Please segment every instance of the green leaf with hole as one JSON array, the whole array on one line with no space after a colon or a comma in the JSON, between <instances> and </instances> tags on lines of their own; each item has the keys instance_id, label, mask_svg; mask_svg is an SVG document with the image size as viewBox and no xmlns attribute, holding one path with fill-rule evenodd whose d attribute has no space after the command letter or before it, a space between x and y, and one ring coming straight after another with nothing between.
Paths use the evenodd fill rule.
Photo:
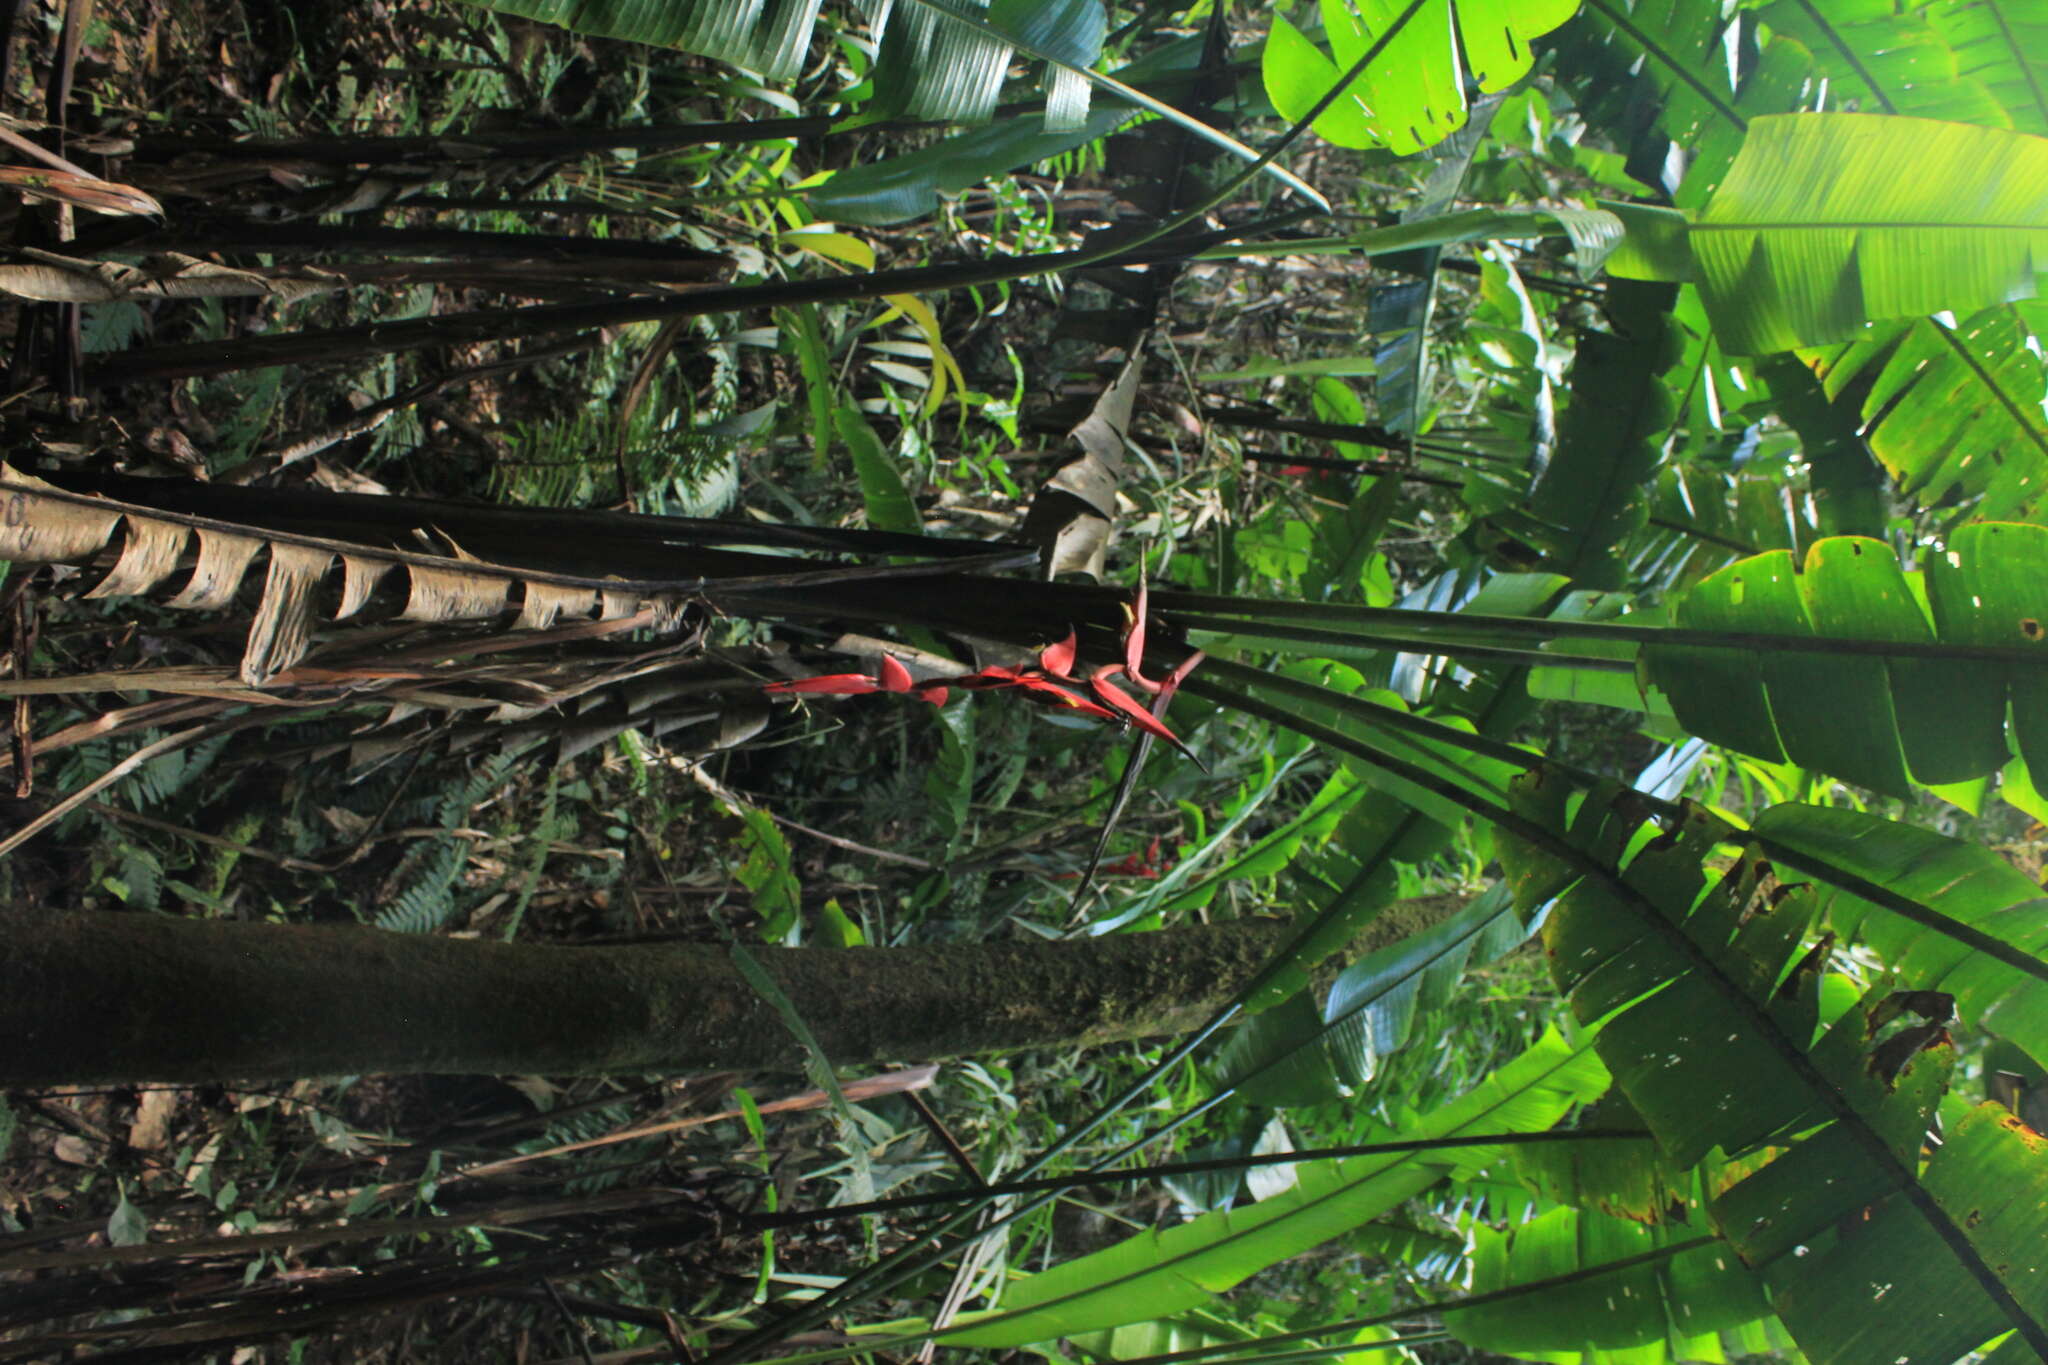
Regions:
<instances>
[{"instance_id":1,"label":"green leaf with hole","mask_svg":"<svg viewBox=\"0 0 2048 1365\"><path fill-rule=\"evenodd\" d=\"M1961 528L1928 562L1923 585L1903 571L1883 541L1838 536L1814 542L1801 569L1787 550L1738 560L1679 597L1672 621L1677 628L1774 636L1738 647L1650 644L1643 655L1650 681L1667 695L1679 720L1695 734L1774 762L1789 761L1888 793L1908 795L1913 783L1955 783L2003 769L2014 747L2034 765L2048 759L2048 528L2016 523L1979 523ZM1892 656L1854 642L1995 647L2010 658Z\"/></svg>"}]
</instances>

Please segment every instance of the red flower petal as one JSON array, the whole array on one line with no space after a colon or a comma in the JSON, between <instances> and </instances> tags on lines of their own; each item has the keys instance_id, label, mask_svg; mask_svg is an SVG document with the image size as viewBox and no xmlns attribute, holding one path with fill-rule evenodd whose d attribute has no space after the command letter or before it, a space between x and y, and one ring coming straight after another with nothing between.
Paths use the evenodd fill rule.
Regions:
<instances>
[{"instance_id":1,"label":"red flower petal","mask_svg":"<svg viewBox=\"0 0 2048 1365\"><path fill-rule=\"evenodd\" d=\"M949 693L946 687L925 685L916 689L918 695L935 706L942 706L946 703Z\"/></svg>"},{"instance_id":2,"label":"red flower petal","mask_svg":"<svg viewBox=\"0 0 2048 1365\"><path fill-rule=\"evenodd\" d=\"M835 695L861 695L882 690L876 679L860 674L819 675L805 679L771 683L764 686L764 692L774 694L809 693Z\"/></svg>"},{"instance_id":3,"label":"red flower petal","mask_svg":"<svg viewBox=\"0 0 2048 1365\"><path fill-rule=\"evenodd\" d=\"M1162 705L1164 700L1170 698L1189 674L1206 658L1205 651L1195 650L1173 670L1159 687L1159 694Z\"/></svg>"},{"instance_id":4,"label":"red flower petal","mask_svg":"<svg viewBox=\"0 0 2048 1365\"><path fill-rule=\"evenodd\" d=\"M1019 673L1013 684L1035 695L1047 697L1059 704L1102 719L1115 720L1117 714L1042 676L1029 673Z\"/></svg>"},{"instance_id":5,"label":"red flower petal","mask_svg":"<svg viewBox=\"0 0 2048 1365\"><path fill-rule=\"evenodd\" d=\"M903 665L892 656L883 653L880 666L881 683L886 690L893 692L907 692L911 690L913 680L911 675Z\"/></svg>"},{"instance_id":6,"label":"red flower petal","mask_svg":"<svg viewBox=\"0 0 2048 1365\"><path fill-rule=\"evenodd\" d=\"M1123 714L1125 718L1143 730L1172 744L1184 753L1189 752L1184 744L1162 723L1127 694L1117 688L1105 678L1098 676L1090 680L1090 685L1096 696Z\"/></svg>"},{"instance_id":7,"label":"red flower petal","mask_svg":"<svg viewBox=\"0 0 2048 1365\"><path fill-rule=\"evenodd\" d=\"M1071 628L1069 634L1063 641L1047 647L1039 654L1040 664L1046 673L1063 678L1071 677L1078 650L1077 633Z\"/></svg>"},{"instance_id":8,"label":"red flower petal","mask_svg":"<svg viewBox=\"0 0 2048 1365\"><path fill-rule=\"evenodd\" d=\"M1156 690L1142 675L1142 662L1146 640L1146 620L1148 609L1148 586L1142 570L1130 627L1125 636L1125 667L1129 676L1148 692Z\"/></svg>"},{"instance_id":9,"label":"red flower petal","mask_svg":"<svg viewBox=\"0 0 2048 1365\"><path fill-rule=\"evenodd\" d=\"M945 684L973 690L981 690L1015 686L1019 675L1016 669L1002 666L992 666L973 673L944 679Z\"/></svg>"}]
</instances>

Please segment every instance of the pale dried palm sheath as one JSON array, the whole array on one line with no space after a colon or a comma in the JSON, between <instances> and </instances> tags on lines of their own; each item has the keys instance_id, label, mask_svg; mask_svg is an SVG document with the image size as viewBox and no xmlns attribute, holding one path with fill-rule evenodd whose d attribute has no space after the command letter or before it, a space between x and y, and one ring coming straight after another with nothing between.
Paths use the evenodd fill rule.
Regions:
<instances>
[{"instance_id":1,"label":"pale dried palm sheath","mask_svg":"<svg viewBox=\"0 0 2048 1365\"><path fill-rule=\"evenodd\" d=\"M315 592L340 558L344 585L334 620L358 613L380 580L396 568L407 573L408 591L402 619L420 622L492 621L507 614L518 592L514 630L542 630L563 622L620 620L650 608L655 625L672 625L704 580L625 580L561 574L490 563L465 554L451 543L448 555L385 548L241 525L64 490L0 463L0 559L39 563L85 559L108 550L118 529L124 532L115 563L87 596L139 595L161 586L177 572L194 546L190 578L167 605L196 611L228 607L262 550L267 552L265 576L246 640L238 677L248 686L259 687L305 658L316 624Z\"/></svg>"}]
</instances>

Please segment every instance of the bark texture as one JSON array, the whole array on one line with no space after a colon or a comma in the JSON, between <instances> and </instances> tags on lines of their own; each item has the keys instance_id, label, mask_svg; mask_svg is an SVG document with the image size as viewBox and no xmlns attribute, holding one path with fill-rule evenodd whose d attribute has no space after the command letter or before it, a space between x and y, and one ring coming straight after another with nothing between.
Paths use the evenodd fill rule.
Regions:
<instances>
[{"instance_id":1,"label":"bark texture","mask_svg":"<svg viewBox=\"0 0 2048 1365\"><path fill-rule=\"evenodd\" d=\"M0 910L0 1086L263 1080L384 1072L590 1075L624 1072L799 1068L802 1058L776 1011L745 984L722 946L543 947L406 935L359 927L252 924L140 914ZM1188 1029L1228 999L1293 933L1282 921L1254 920L1071 942L994 943L880 950L752 949L837 1064L863 1064L1140 1038ZM1451 907L1391 906L1362 947L1401 938Z\"/></svg>"}]
</instances>

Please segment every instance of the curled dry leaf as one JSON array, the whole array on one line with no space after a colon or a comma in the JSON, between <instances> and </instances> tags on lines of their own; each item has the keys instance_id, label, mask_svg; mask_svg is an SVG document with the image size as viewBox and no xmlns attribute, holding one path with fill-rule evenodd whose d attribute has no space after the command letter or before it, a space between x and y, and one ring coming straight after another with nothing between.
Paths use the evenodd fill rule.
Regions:
<instances>
[{"instance_id":1,"label":"curled dry leaf","mask_svg":"<svg viewBox=\"0 0 2048 1365\"><path fill-rule=\"evenodd\" d=\"M107 215L166 217L161 204L148 194L131 186L110 182L90 175L49 168L17 166L0 166L0 184L14 188L28 199L65 203L80 208Z\"/></svg>"},{"instance_id":2,"label":"curled dry leaf","mask_svg":"<svg viewBox=\"0 0 2048 1365\"><path fill-rule=\"evenodd\" d=\"M1144 357L1143 338L1131 348L1130 356L1115 382L1101 395L1087 417L1069 433L1080 449L1040 487L1020 531L1020 538L1040 546L1047 578L1074 571L1100 580L1117 512L1117 491L1124 473L1124 452Z\"/></svg>"},{"instance_id":3,"label":"curled dry leaf","mask_svg":"<svg viewBox=\"0 0 2048 1365\"><path fill-rule=\"evenodd\" d=\"M35 248L21 248L25 260L0 265L0 293L38 301L80 303L107 302L159 298L274 297L287 302L346 286L347 279L312 265L251 269L224 266L173 252L150 256L138 265L65 256Z\"/></svg>"}]
</instances>

